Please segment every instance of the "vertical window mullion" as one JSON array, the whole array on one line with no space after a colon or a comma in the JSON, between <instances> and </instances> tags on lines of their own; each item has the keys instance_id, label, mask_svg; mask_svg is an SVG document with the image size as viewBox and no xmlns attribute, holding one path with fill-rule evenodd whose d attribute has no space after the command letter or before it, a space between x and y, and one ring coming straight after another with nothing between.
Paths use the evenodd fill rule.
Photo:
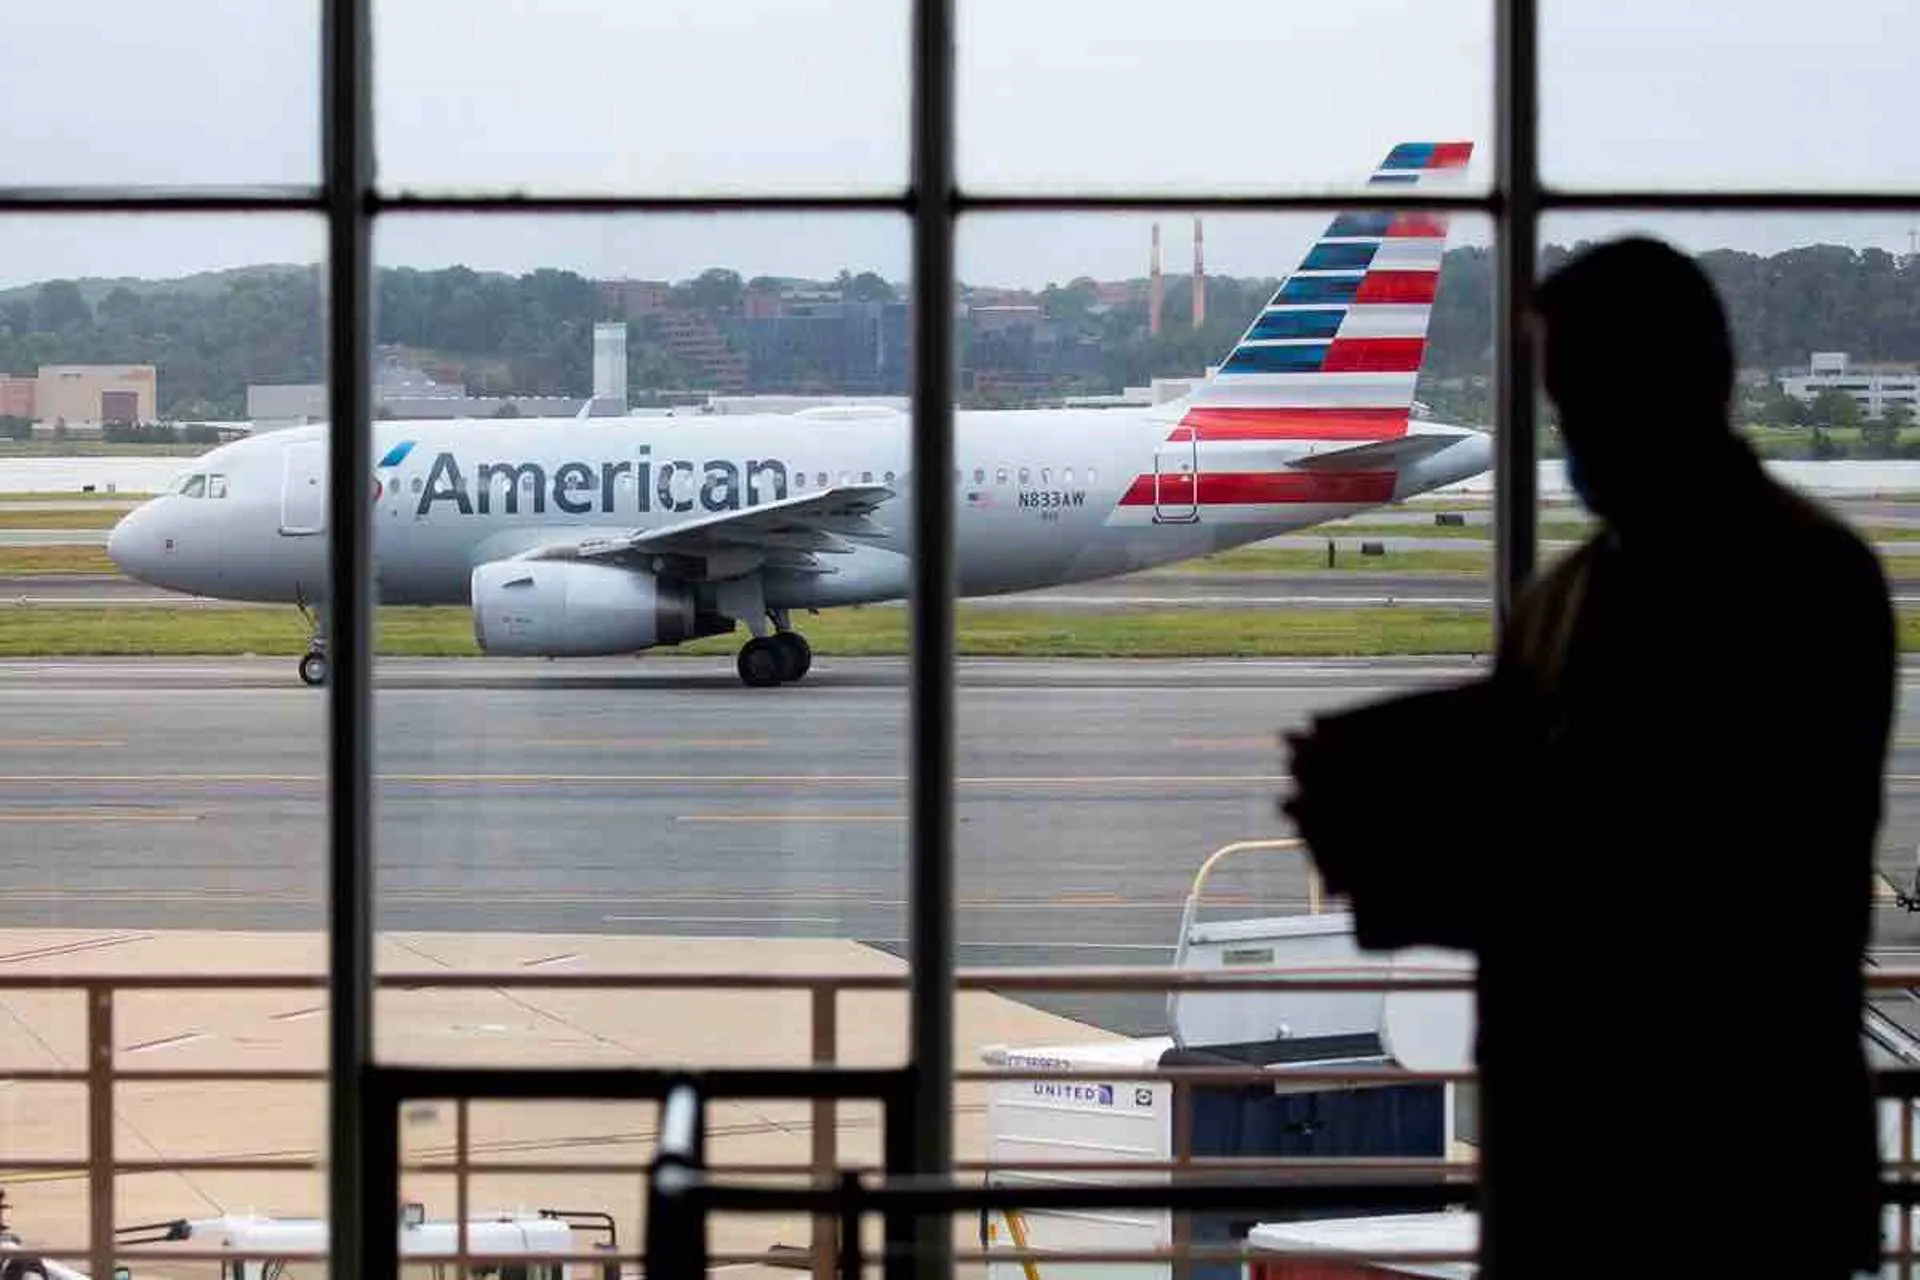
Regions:
<instances>
[{"instance_id":1,"label":"vertical window mullion","mask_svg":"<svg viewBox=\"0 0 1920 1280\"><path fill-rule=\"evenodd\" d=\"M1495 214L1496 261L1495 336L1495 593L1497 622L1505 622L1515 594L1533 572L1536 556L1537 465L1534 358L1520 322L1532 292L1536 274L1540 199L1537 138L1538 100L1537 0L1496 0L1496 192L1504 201Z\"/></svg>"},{"instance_id":2,"label":"vertical window mullion","mask_svg":"<svg viewBox=\"0 0 1920 1280\"><path fill-rule=\"evenodd\" d=\"M369 310L371 155L370 0L325 0L322 11L324 196L328 223L329 447L328 582L324 598L330 663L327 802L329 833L329 1271L338 1276L386 1274L397 1247L391 1224L367 1203L368 1190L394 1175L370 1166L387 1144L376 1139L396 1118L381 1111L366 1087L373 1059L372 886L370 719L371 598L369 565L371 476L368 320ZM371 1255L374 1248L384 1253L385 1268Z\"/></svg>"},{"instance_id":3,"label":"vertical window mullion","mask_svg":"<svg viewBox=\"0 0 1920 1280\"><path fill-rule=\"evenodd\" d=\"M953 486L945 481L953 466L954 125L953 0L915 0L913 24L912 148L913 279L915 324L913 425L911 464L914 544L910 652L909 905L911 982L909 1040L915 1086L909 1121L912 1174L948 1174L952 1165L953 1065L953 857L954 617ZM940 1278L951 1274L951 1226L945 1218L931 1214L913 1226L911 1266L888 1271Z\"/></svg>"}]
</instances>

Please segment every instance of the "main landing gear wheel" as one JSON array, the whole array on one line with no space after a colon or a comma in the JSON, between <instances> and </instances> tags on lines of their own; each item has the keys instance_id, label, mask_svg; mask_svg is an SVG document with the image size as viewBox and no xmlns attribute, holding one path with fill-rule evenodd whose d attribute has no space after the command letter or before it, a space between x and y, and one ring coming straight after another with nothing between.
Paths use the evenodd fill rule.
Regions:
<instances>
[{"instance_id":1,"label":"main landing gear wheel","mask_svg":"<svg viewBox=\"0 0 1920 1280\"><path fill-rule=\"evenodd\" d=\"M743 682L750 687L770 687L782 682L788 664L774 636L751 639L740 651L737 661L737 670Z\"/></svg>"},{"instance_id":2,"label":"main landing gear wheel","mask_svg":"<svg viewBox=\"0 0 1920 1280\"><path fill-rule=\"evenodd\" d=\"M791 682L801 680L810 670L812 655L810 646L798 632L784 631L776 634L770 638L777 647L782 659L782 682Z\"/></svg>"},{"instance_id":3,"label":"main landing gear wheel","mask_svg":"<svg viewBox=\"0 0 1920 1280\"><path fill-rule=\"evenodd\" d=\"M325 653L317 650L308 652L301 660L299 666L299 675L303 682L310 687L317 687L325 684L329 676L330 665Z\"/></svg>"}]
</instances>

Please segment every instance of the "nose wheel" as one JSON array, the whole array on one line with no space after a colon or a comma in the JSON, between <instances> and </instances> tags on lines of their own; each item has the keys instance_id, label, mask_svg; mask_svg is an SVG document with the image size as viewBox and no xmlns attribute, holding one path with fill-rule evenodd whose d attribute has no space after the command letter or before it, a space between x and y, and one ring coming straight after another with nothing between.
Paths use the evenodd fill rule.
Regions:
<instances>
[{"instance_id":1,"label":"nose wheel","mask_svg":"<svg viewBox=\"0 0 1920 1280\"><path fill-rule=\"evenodd\" d=\"M308 650L299 663L299 676L308 687L320 687L328 681L330 664L325 652L325 616L318 610L309 610L303 595L296 590L296 605L309 626L310 632Z\"/></svg>"},{"instance_id":2,"label":"nose wheel","mask_svg":"<svg viewBox=\"0 0 1920 1280\"><path fill-rule=\"evenodd\" d=\"M741 650L737 662L737 669L743 682L750 687L765 687L798 681L809 672L812 659L811 647L798 632L782 631L750 640Z\"/></svg>"}]
</instances>

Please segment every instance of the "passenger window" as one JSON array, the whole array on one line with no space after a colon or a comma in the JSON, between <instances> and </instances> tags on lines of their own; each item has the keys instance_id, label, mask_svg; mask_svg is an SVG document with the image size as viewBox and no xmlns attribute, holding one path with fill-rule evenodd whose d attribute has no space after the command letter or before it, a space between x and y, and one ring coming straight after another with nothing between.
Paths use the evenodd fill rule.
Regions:
<instances>
[{"instance_id":1,"label":"passenger window","mask_svg":"<svg viewBox=\"0 0 1920 1280\"><path fill-rule=\"evenodd\" d=\"M1049 486L1051 482L1050 477L1050 469L1046 468L1040 469L1040 483L1042 487Z\"/></svg>"},{"instance_id":2,"label":"passenger window","mask_svg":"<svg viewBox=\"0 0 1920 1280\"><path fill-rule=\"evenodd\" d=\"M1097 483L1097 471L1091 467L1086 470L1086 483L1090 485Z\"/></svg>"},{"instance_id":3,"label":"passenger window","mask_svg":"<svg viewBox=\"0 0 1920 1280\"><path fill-rule=\"evenodd\" d=\"M803 471L795 471L795 485L796 489L803 489L807 487L807 474Z\"/></svg>"},{"instance_id":4,"label":"passenger window","mask_svg":"<svg viewBox=\"0 0 1920 1280\"><path fill-rule=\"evenodd\" d=\"M894 483L896 478L894 471L886 471L883 476L883 481L888 484Z\"/></svg>"},{"instance_id":5,"label":"passenger window","mask_svg":"<svg viewBox=\"0 0 1920 1280\"><path fill-rule=\"evenodd\" d=\"M1008 481L1008 471L1005 467L996 468L995 477L995 483L998 485L1005 485Z\"/></svg>"},{"instance_id":6,"label":"passenger window","mask_svg":"<svg viewBox=\"0 0 1920 1280\"><path fill-rule=\"evenodd\" d=\"M188 477L180 491L182 495L191 498L200 498L204 496L205 490L205 474L195 474Z\"/></svg>"},{"instance_id":7,"label":"passenger window","mask_svg":"<svg viewBox=\"0 0 1920 1280\"><path fill-rule=\"evenodd\" d=\"M974 484L983 484L986 478L986 474L984 468L976 468L973 474Z\"/></svg>"},{"instance_id":8,"label":"passenger window","mask_svg":"<svg viewBox=\"0 0 1920 1280\"><path fill-rule=\"evenodd\" d=\"M872 483L873 479L873 474L870 470L861 472L861 479L862 483Z\"/></svg>"},{"instance_id":9,"label":"passenger window","mask_svg":"<svg viewBox=\"0 0 1920 1280\"><path fill-rule=\"evenodd\" d=\"M423 480L418 476L414 476L411 481L411 490L416 494L421 492L423 488Z\"/></svg>"},{"instance_id":10,"label":"passenger window","mask_svg":"<svg viewBox=\"0 0 1920 1280\"><path fill-rule=\"evenodd\" d=\"M840 485L847 485L851 483L851 472L844 471L840 473Z\"/></svg>"},{"instance_id":11,"label":"passenger window","mask_svg":"<svg viewBox=\"0 0 1920 1280\"><path fill-rule=\"evenodd\" d=\"M224 498L227 493L227 481L225 475L209 474L207 484L207 496L212 499Z\"/></svg>"},{"instance_id":12,"label":"passenger window","mask_svg":"<svg viewBox=\"0 0 1920 1280\"><path fill-rule=\"evenodd\" d=\"M1073 484L1073 469L1070 467L1063 469L1063 476L1062 483L1069 486Z\"/></svg>"},{"instance_id":13,"label":"passenger window","mask_svg":"<svg viewBox=\"0 0 1920 1280\"><path fill-rule=\"evenodd\" d=\"M825 488L829 485L829 473L821 472L817 474L817 481L818 487Z\"/></svg>"},{"instance_id":14,"label":"passenger window","mask_svg":"<svg viewBox=\"0 0 1920 1280\"><path fill-rule=\"evenodd\" d=\"M1026 485L1030 483L1031 471L1024 467L1019 470L1019 481L1022 486Z\"/></svg>"}]
</instances>

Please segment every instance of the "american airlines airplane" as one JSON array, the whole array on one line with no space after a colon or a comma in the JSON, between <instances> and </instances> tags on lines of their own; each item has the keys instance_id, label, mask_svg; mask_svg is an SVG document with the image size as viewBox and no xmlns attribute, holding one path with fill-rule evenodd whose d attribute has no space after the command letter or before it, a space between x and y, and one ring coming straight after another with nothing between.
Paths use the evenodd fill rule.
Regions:
<instances>
[{"instance_id":1,"label":"american airlines airplane","mask_svg":"<svg viewBox=\"0 0 1920 1280\"><path fill-rule=\"evenodd\" d=\"M491 654L555 657L624 654L747 628L736 669L747 686L771 686L804 678L812 652L791 623L795 611L903 600L911 583L909 419L890 408L846 405L783 415L510 421L376 421L373 571L383 605L470 605L478 647ZM956 561L962 597L1016 592L1132 573L1272 537L1472 478L1492 464L1487 435L1413 417L1413 398L1447 233L1444 218L1404 212L1337 216L1215 372L1186 397L1150 408L959 412L956 423ZM224 445L199 458L171 490L130 512L111 532L107 553L125 573L156 586L212 597L312 606L313 638L298 671L308 685L325 683L327 444L324 425L279 431ZM1401 143L1373 175L1373 183L1405 187L1459 176L1471 143Z\"/></svg>"}]
</instances>

